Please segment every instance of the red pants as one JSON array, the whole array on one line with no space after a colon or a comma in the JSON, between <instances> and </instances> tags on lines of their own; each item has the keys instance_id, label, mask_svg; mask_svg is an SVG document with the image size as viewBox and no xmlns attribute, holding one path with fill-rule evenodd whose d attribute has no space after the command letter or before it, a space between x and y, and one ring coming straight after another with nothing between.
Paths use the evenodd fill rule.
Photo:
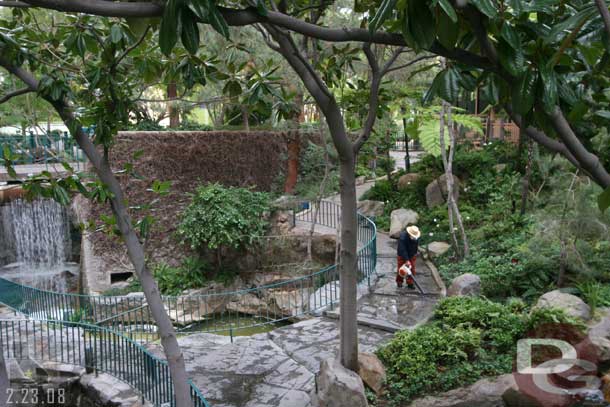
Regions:
<instances>
[{"instance_id":1,"label":"red pants","mask_svg":"<svg viewBox=\"0 0 610 407\"><path fill-rule=\"evenodd\" d=\"M396 280L397 284L402 285L404 280L402 276L398 273L398 270L408 261L401 257L402 256L397 256L397 275ZM410 262L412 274L415 275L416 273L416 258L415 256L408 260ZM406 280L407 284L413 284L413 278L409 275Z\"/></svg>"}]
</instances>

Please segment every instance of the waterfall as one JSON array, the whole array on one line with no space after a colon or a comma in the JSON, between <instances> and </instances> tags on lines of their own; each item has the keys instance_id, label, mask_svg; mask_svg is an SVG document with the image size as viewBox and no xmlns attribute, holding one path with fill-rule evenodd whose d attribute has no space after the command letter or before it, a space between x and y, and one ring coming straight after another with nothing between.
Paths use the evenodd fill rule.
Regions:
<instances>
[{"instance_id":1,"label":"waterfall","mask_svg":"<svg viewBox=\"0 0 610 407\"><path fill-rule=\"evenodd\" d=\"M18 199L10 202L2 207L2 218L3 238L4 252L11 251L10 259L15 263L4 268L9 274L25 283L29 283L39 288L50 289L57 285L57 274L65 269L65 264L69 260L71 248L69 219L66 208L51 199L39 199L30 202Z\"/></svg>"}]
</instances>

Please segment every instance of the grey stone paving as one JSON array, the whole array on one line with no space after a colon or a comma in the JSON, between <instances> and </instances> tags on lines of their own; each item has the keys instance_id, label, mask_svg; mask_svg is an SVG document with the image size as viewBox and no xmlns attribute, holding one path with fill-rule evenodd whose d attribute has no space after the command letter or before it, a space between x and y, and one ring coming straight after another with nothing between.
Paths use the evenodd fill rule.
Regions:
<instances>
[{"instance_id":1,"label":"grey stone paving","mask_svg":"<svg viewBox=\"0 0 610 407\"><path fill-rule=\"evenodd\" d=\"M229 338L208 334L197 334L181 337L179 341L184 353L188 371L211 405L217 407L307 407L311 406L310 395L315 385L315 376L322 360L336 356L339 348L339 328L337 319L318 317L299 322L270 332L249 337L237 337L232 344ZM395 283L395 242L381 234L378 244L381 255L378 264L378 275L371 288L371 292L359 299L359 320L371 321L392 326L394 330L412 328L427 320L432 313L437 295L421 296L415 293L397 289ZM392 333L359 324L359 339L360 351L372 352L392 337ZM418 264L418 280L426 292L437 294L439 290L435 283L430 269L421 260ZM161 355L161 348L155 344L153 351ZM335 310L328 313L337 316Z\"/></svg>"}]
</instances>

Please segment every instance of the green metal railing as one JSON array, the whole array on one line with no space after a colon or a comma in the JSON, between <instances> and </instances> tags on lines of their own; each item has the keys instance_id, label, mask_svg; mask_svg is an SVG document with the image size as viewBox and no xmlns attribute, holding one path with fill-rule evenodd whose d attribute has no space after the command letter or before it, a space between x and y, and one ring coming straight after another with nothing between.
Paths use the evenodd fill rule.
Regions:
<instances>
[{"instance_id":1,"label":"green metal railing","mask_svg":"<svg viewBox=\"0 0 610 407\"><path fill-rule=\"evenodd\" d=\"M167 313L180 330L228 334L232 337L240 331L283 322L301 316L314 313L336 304L339 300L339 272L335 264L314 273L286 281L235 291L208 292L204 294L180 296L162 296ZM95 296L45 291L0 278L0 302L19 312L38 320L65 321L61 323L94 328L107 335L129 341L147 341L156 338L154 322L144 296ZM358 242L358 282L370 284L370 280L375 271L377 258L376 245L377 236L375 223L365 216L358 214L357 238ZM294 216L295 221L315 223L335 230L340 225L340 207L329 200L318 203L300 202ZM169 380L169 376L160 375L165 380ZM132 363L129 359L123 363Z\"/></svg>"},{"instance_id":2,"label":"green metal railing","mask_svg":"<svg viewBox=\"0 0 610 407\"><path fill-rule=\"evenodd\" d=\"M139 344L121 334L106 328L89 324L47 320L24 320L0 320L0 347L6 359L21 360L32 359L41 362L54 362L82 366L88 373L99 372L107 373L127 383L140 393L144 399L156 406L175 406L173 387L167 362L156 357ZM209 407L208 403L194 384L190 382L192 407Z\"/></svg>"},{"instance_id":3,"label":"green metal railing","mask_svg":"<svg viewBox=\"0 0 610 407\"><path fill-rule=\"evenodd\" d=\"M24 135L14 135L0 134L0 145L2 148L0 154L0 158L4 158L4 146L8 147L9 151L18 158L13 161L13 165L22 165L35 164L44 165L46 170L52 169L54 165L63 162L69 163L78 170L84 169L84 164L86 161L86 156L73 139L67 132L51 132L51 133L39 135L34 134Z\"/></svg>"}]
</instances>

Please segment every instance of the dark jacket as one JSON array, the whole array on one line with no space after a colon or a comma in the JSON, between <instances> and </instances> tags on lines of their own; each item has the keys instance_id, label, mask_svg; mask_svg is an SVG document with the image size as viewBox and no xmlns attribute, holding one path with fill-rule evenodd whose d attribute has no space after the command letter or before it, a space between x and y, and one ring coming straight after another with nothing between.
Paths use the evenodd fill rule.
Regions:
<instances>
[{"instance_id":1,"label":"dark jacket","mask_svg":"<svg viewBox=\"0 0 610 407\"><path fill-rule=\"evenodd\" d=\"M407 232L402 231L399 237L398 246L398 250L397 255L407 260L413 258L417 254L418 250L418 240L410 237Z\"/></svg>"}]
</instances>

